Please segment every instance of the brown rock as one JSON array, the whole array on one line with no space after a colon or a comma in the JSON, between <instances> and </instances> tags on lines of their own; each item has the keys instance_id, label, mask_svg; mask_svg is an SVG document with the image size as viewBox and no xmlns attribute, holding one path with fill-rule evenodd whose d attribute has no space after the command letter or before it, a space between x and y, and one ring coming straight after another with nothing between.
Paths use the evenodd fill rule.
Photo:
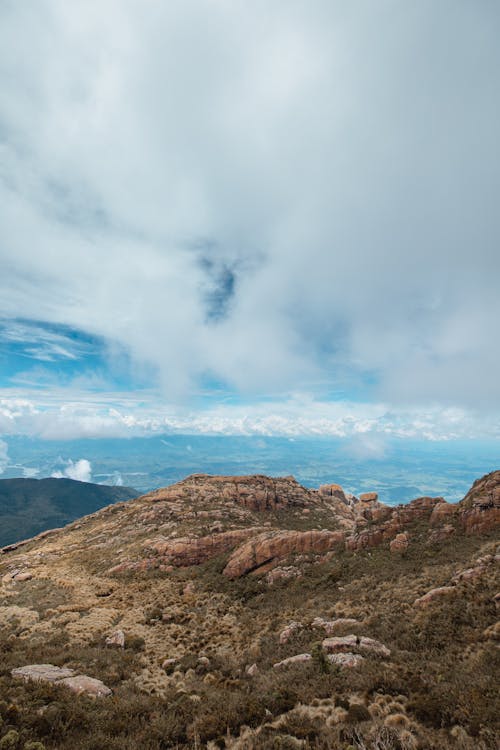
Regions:
<instances>
[{"instance_id":1,"label":"brown rock","mask_svg":"<svg viewBox=\"0 0 500 750\"><path fill-rule=\"evenodd\" d=\"M109 647L122 648L122 650L125 646L125 636L122 630L117 630L105 639L105 645Z\"/></svg>"},{"instance_id":2,"label":"brown rock","mask_svg":"<svg viewBox=\"0 0 500 750\"><path fill-rule=\"evenodd\" d=\"M421 597L417 598L414 603L414 606L421 608L426 608L437 601L456 593L456 588L452 586L445 586L443 587L439 587L431 590Z\"/></svg>"},{"instance_id":3,"label":"brown rock","mask_svg":"<svg viewBox=\"0 0 500 750\"><path fill-rule=\"evenodd\" d=\"M199 537L185 537L168 540L154 540L148 544L148 549L154 550L162 559L162 563L169 563L177 567L182 567L202 564L208 560L232 549L250 536L261 530L260 528L245 528Z\"/></svg>"},{"instance_id":4,"label":"brown rock","mask_svg":"<svg viewBox=\"0 0 500 750\"><path fill-rule=\"evenodd\" d=\"M299 622L293 621L279 634L279 643L284 644L288 642L293 636L297 632L303 629L303 625Z\"/></svg>"},{"instance_id":5,"label":"brown rock","mask_svg":"<svg viewBox=\"0 0 500 750\"><path fill-rule=\"evenodd\" d=\"M431 526L435 526L448 521L456 515L457 511L457 506L454 504L450 504L443 500L443 501L436 504L431 512L430 521L429 521Z\"/></svg>"},{"instance_id":6,"label":"brown rock","mask_svg":"<svg viewBox=\"0 0 500 750\"><path fill-rule=\"evenodd\" d=\"M496 470L476 481L465 497L458 505L458 517L467 534L480 534L488 532L500 526L500 470Z\"/></svg>"},{"instance_id":7,"label":"brown rock","mask_svg":"<svg viewBox=\"0 0 500 750\"><path fill-rule=\"evenodd\" d=\"M328 653L333 653L348 652L354 650L365 650L388 657L391 652L386 646L372 638L350 634L350 635L339 637L333 637L323 640L322 645L323 649Z\"/></svg>"},{"instance_id":8,"label":"brown rock","mask_svg":"<svg viewBox=\"0 0 500 750\"><path fill-rule=\"evenodd\" d=\"M270 563L278 563L285 559L292 554L323 553L336 548L344 541L344 532L320 531L270 531L260 534L255 538L245 543L232 554L223 572L228 578L236 578L264 567Z\"/></svg>"},{"instance_id":9,"label":"brown rock","mask_svg":"<svg viewBox=\"0 0 500 750\"><path fill-rule=\"evenodd\" d=\"M291 665L308 662L312 660L311 654L307 653L303 653L301 654L295 655L287 658L273 665L273 668L280 669Z\"/></svg>"},{"instance_id":10,"label":"brown rock","mask_svg":"<svg viewBox=\"0 0 500 750\"><path fill-rule=\"evenodd\" d=\"M374 492L366 492L368 493L363 493L359 495L359 500L363 503L372 503L377 501L378 499L378 493Z\"/></svg>"},{"instance_id":11,"label":"brown rock","mask_svg":"<svg viewBox=\"0 0 500 750\"><path fill-rule=\"evenodd\" d=\"M400 533L390 542L390 552L395 554L399 553L400 554L405 552L408 548L409 544L409 540L408 536L406 532Z\"/></svg>"}]
</instances>

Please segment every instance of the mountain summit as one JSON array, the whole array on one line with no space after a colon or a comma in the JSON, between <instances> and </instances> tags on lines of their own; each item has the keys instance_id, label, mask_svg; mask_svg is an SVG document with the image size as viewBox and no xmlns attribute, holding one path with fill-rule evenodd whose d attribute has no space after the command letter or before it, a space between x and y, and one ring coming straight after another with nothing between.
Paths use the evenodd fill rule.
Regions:
<instances>
[{"instance_id":1,"label":"mountain summit","mask_svg":"<svg viewBox=\"0 0 500 750\"><path fill-rule=\"evenodd\" d=\"M500 470L479 479L460 503L450 504L440 497L419 497L407 505L389 507L379 502L376 492L354 497L335 483L307 490L290 477L193 475L174 485L105 508L54 531L4 548L1 560L0 626L6 653L1 691L17 696L12 731L50 747L144 747L325 748L493 748L496 742L495 641L498 637L498 528L500 524ZM57 733L73 709L70 692L80 693L80 720L65 734ZM40 710L57 715L59 723L48 725L32 718ZM85 693L97 696L98 702L86 703ZM127 727L117 719L125 712L129 719Z\"/></svg>"}]
</instances>

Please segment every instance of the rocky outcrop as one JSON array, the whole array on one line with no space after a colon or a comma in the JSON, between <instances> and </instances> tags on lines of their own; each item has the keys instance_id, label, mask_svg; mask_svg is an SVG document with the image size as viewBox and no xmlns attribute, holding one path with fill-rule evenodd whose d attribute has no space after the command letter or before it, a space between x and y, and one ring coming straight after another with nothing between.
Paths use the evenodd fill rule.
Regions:
<instances>
[{"instance_id":1,"label":"rocky outcrop","mask_svg":"<svg viewBox=\"0 0 500 750\"><path fill-rule=\"evenodd\" d=\"M145 549L155 551L164 564L170 564L176 567L183 567L202 564L208 560L232 549L249 537L263 530L259 528L245 528L199 537L186 537L170 539L159 539L148 542Z\"/></svg>"},{"instance_id":2,"label":"rocky outcrop","mask_svg":"<svg viewBox=\"0 0 500 750\"><path fill-rule=\"evenodd\" d=\"M288 642L293 636L296 633L303 629L303 625L299 622L293 621L279 634L279 643L284 644Z\"/></svg>"},{"instance_id":3,"label":"rocky outcrop","mask_svg":"<svg viewBox=\"0 0 500 750\"><path fill-rule=\"evenodd\" d=\"M327 660L329 663L342 668L355 668L359 666L364 660L363 656L359 654L355 654L351 652L344 652L342 653L336 653L327 655Z\"/></svg>"},{"instance_id":4,"label":"rocky outcrop","mask_svg":"<svg viewBox=\"0 0 500 750\"><path fill-rule=\"evenodd\" d=\"M26 681L51 683L57 685L65 686L73 692L80 694L84 693L94 697L102 697L111 695L112 691L100 680L84 675L76 675L73 669L59 667L49 664L36 664L12 669L11 673L13 677Z\"/></svg>"},{"instance_id":5,"label":"rocky outcrop","mask_svg":"<svg viewBox=\"0 0 500 750\"><path fill-rule=\"evenodd\" d=\"M475 481L472 487L458 506L458 519L468 534L474 533L479 534L486 533L500 526L500 471L496 470Z\"/></svg>"},{"instance_id":6,"label":"rocky outcrop","mask_svg":"<svg viewBox=\"0 0 500 750\"><path fill-rule=\"evenodd\" d=\"M266 572L268 567L281 562L291 555L312 553L319 554L333 550L341 546L344 541L344 533L339 531L320 531L314 530L301 532L297 531L274 531L261 533L255 538L246 542L232 554L223 572L229 578L236 578L252 572Z\"/></svg>"},{"instance_id":7,"label":"rocky outcrop","mask_svg":"<svg viewBox=\"0 0 500 750\"><path fill-rule=\"evenodd\" d=\"M302 653L287 658L273 665L274 669L279 669L294 665L308 662L312 660L311 654L307 653Z\"/></svg>"},{"instance_id":8,"label":"rocky outcrop","mask_svg":"<svg viewBox=\"0 0 500 750\"><path fill-rule=\"evenodd\" d=\"M290 507L302 507L314 501L315 492L302 487L293 477L273 478L262 475L236 476L215 476L204 474L194 474L184 480L173 485L154 492L147 496L152 502L167 501L191 501L194 497L204 506L210 505L214 501L222 500L230 504L235 504L254 511L262 512Z\"/></svg>"},{"instance_id":9,"label":"rocky outcrop","mask_svg":"<svg viewBox=\"0 0 500 750\"><path fill-rule=\"evenodd\" d=\"M397 534L395 538L390 542L390 552L394 554L401 554L407 551L409 545L409 541L408 534L406 532Z\"/></svg>"},{"instance_id":10,"label":"rocky outcrop","mask_svg":"<svg viewBox=\"0 0 500 750\"><path fill-rule=\"evenodd\" d=\"M390 656L391 651L385 645L374 639L363 636L358 636L354 634L340 637L333 637L323 640L322 645L323 650L328 653L334 653L349 652L359 650L368 651L386 657Z\"/></svg>"},{"instance_id":11,"label":"rocky outcrop","mask_svg":"<svg viewBox=\"0 0 500 750\"><path fill-rule=\"evenodd\" d=\"M443 586L431 590L415 600L414 605L419 608L424 609L430 606L444 598L454 594L457 589L453 586Z\"/></svg>"},{"instance_id":12,"label":"rocky outcrop","mask_svg":"<svg viewBox=\"0 0 500 750\"><path fill-rule=\"evenodd\" d=\"M119 648L123 649L125 646L125 636L122 630L117 630L105 639L105 646L113 648Z\"/></svg>"},{"instance_id":13,"label":"rocky outcrop","mask_svg":"<svg viewBox=\"0 0 500 750\"><path fill-rule=\"evenodd\" d=\"M457 505L449 503L443 500L435 505L432 511L429 522L431 526L435 526L449 522L457 514Z\"/></svg>"}]
</instances>

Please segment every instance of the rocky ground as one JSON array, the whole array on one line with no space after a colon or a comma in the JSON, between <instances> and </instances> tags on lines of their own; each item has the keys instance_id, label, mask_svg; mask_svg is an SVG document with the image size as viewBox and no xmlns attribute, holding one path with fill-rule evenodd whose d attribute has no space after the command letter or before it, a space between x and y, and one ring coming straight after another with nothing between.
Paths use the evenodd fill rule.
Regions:
<instances>
[{"instance_id":1,"label":"rocky ground","mask_svg":"<svg viewBox=\"0 0 500 750\"><path fill-rule=\"evenodd\" d=\"M499 627L498 530L500 523L500 470L478 480L460 503L452 505L439 498L425 497L395 508L382 505L374 492L355 498L334 484L308 491L291 478L191 476L179 483L128 502L113 505L64 527L1 550L0 642L0 749L83 748L286 748L405 749L422 748L497 749L499 707L496 686Z\"/></svg>"}]
</instances>

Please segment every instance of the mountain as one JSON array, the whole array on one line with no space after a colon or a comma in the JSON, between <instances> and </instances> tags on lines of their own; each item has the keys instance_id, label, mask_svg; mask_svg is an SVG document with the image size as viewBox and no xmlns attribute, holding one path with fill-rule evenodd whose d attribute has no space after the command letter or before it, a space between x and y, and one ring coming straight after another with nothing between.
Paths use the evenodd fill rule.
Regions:
<instances>
[{"instance_id":1,"label":"mountain","mask_svg":"<svg viewBox=\"0 0 500 750\"><path fill-rule=\"evenodd\" d=\"M0 479L0 546L4 546L35 535L48 529L64 525L83 515L87 515L115 502L127 500L137 496L137 492L131 488L100 485L78 481L66 478L48 478L42 479L24 478Z\"/></svg>"},{"instance_id":2,"label":"mountain","mask_svg":"<svg viewBox=\"0 0 500 750\"><path fill-rule=\"evenodd\" d=\"M500 470L478 479L462 501L452 505L440 497L418 497L407 505L388 507L372 491L355 498L335 483L308 490L290 477L193 475L178 483L126 502L114 504L37 538L10 545L0 557L1 592L0 597L0 747L120 750L178 748L288 749L397 750L491 750L498 748L500 707L497 688L500 591L499 575Z\"/></svg>"}]
</instances>

